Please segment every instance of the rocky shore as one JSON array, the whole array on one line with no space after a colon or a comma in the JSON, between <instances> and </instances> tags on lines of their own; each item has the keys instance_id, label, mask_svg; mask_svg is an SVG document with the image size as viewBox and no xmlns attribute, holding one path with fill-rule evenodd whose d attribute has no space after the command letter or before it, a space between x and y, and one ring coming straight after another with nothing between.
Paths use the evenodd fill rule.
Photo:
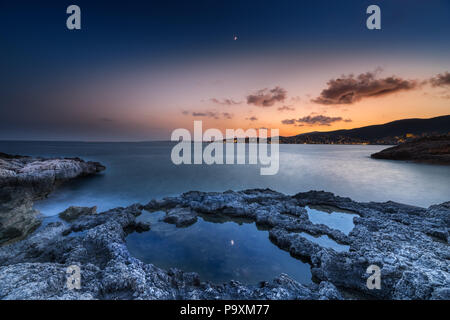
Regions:
<instances>
[{"instance_id":1,"label":"rocky shore","mask_svg":"<svg viewBox=\"0 0 450 320\"><path fill-rule=\"evenodd\" d=\"M288 196L271 190L231 191L220 193L189 192L176 197L154 200L145 205L136 204L126 208L118 208L97 214L95 208L73 208L61 214L62 220L42 226L25 240L0 247L0 299L362 299L450 299L449 241L450 213L450 202L432 206L427 209L392 202L380 203L360 203L325 192L315 191ZM126 236L131 232L149 230L153 226L139 222L137 218L144 209L150 212L164 210L167 214L165 221L181 227L195 223L198 215L214 217L241 218L251 219L258 225L270 230L270 239L281 249L309 261L314 279L314 284L303 285L282 274L278 278L252 286L233 281L219 285L202 281L197 274L175 269L164 270L136 259L127 251ZM359 214L354 220L354 228L348 235L324 225L311 223L305 209L305 205L320 205L344 209ZM339 252L323 247L301 236L301 231L314 236L325 235L337 242L350 246L350 251ZM75 264L81 268L81 289L68 290L66 268ZM381 267L381 289L368 289L365 282L369 276L366 271L369 264Z\"/></svg>"},{"instance_id":2,"label":"rocky shore","mask_svg":"<svg viewBox=\"0 0 450 320\"><path fill-rule=\"evenodd\" d=\"M78 158L52 159L35 158L23 156L17 156L0 153L0 244L7 243L24 237L38 227L40 223L40 219L36 218L38 213L32 208L33 202L46 196L59 184L65 181L79 177L95 174L105 169L101 164L94 162L86 162Z\"/></svg>"},{"instance_id":3,"label":"rocky shore","mask_svg":"<svg viewBox=\"0 0 450 320\"><path fill-rule=\"evenodd\" d=\"M450 165L450 135L439 136L419 138L410 142L406 142L397 146L385 149L377 153L371 155L371 157L377 159L400 160L405 160Z\"/></svg>"}]
</instances>

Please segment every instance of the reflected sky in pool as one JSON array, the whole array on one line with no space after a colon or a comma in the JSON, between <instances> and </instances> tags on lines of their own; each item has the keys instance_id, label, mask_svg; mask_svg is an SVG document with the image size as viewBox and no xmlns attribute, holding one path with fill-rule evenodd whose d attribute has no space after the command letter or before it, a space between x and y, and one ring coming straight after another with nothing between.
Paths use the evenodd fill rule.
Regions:
<instances>
[{"instance_id":1,"label":"reflected sky in pool","mask_svg":"<svg viewBox=\"0 0 450 320\"><path fill-rule=\"evenodd\" d=\"M307 211L308 217L311 222L315 224L323 224L333 229L339 230L348 235L354 227L353 218L359 216L358 214L345 210L334 207L326 206L306 206L305 208Z\"/></svg>"},{"instance_id":2,"label":"reflected sky in pool","mask_svg":"<svg viewBox=\"0 0 450 320\"><path fill-rule=\"evenodd\" d=\"M207 280L216 283L222 283L233 279L249 284L256 284L261 281L270 280L284 273L303 284L311 282L310 265L293 257L287 252L281 250L269 240L268 231L257 229L255 223L227 221L217 219L206 221L207 217L199 217L197 223L185 228L177 228L173 225L158 221L164 216L165 212L145 213L138 220L148 220L152 225L151 231L131 234L127 237L127 247L134 256L147 263L151 263L165 269L174 267L187 271L193 271L198 272L202 281Z\"/></svg>"}]
</instances>

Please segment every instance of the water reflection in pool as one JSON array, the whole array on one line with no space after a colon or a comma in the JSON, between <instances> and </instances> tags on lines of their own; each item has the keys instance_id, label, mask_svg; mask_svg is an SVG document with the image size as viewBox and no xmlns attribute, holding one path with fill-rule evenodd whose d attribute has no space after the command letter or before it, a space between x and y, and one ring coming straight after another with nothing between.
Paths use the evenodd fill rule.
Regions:
<instances>
[{"instance_id":1,"label":"water reflection in pool","mask_svg":"<svg viewBox=\"0 0 450 320\"><path fill-rule=\"evenodd\" d=\"M202 280L207 280L216 283L226 282L233 279L249 284L255 284L264 280L271 280L282 273L286 273L292 278L304 284L311 282L310 265L294 258L288 253L278 248L269 240L268 231L258 229L255 224L247 221L228 221L216 219L212 220L207 217L199 217L198 222L191 226L184 228L177 228L173 225L161 222L164 212L146 212L137 219L150 222L152 226L150 231L142 233L132 233L127 238L127 247L133 255L143 261L165 269L175 267L184 271L197 272Z\"/></svg>"},{"instance_id":2,"label":"water reflection in pool","mask_svg":"<svg viewBox=\"0 0 450 320\"><path fill-rule=\"evenodd\" d=\"M326 248L330 248L338 252L348 252L350 247L350 246L337 243L337 242L330 238L326 235L317 236L313 236L307 233L301 232L300 235L308 240L321 246L322 247Z\"/></svg>"}]
</instances>

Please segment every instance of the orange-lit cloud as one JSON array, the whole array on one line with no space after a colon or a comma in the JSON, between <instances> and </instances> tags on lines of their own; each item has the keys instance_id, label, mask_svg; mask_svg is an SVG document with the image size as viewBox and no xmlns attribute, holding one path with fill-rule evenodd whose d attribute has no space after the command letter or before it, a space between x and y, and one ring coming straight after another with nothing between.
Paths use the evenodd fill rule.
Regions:
<instances>
[{"instance_id":1,"label":"orange-lit cloud","mask_svg":"<svg viewBox=\"0 0 450 320\"><path fill-rule=\"evenodd\" d=\"M220 100L216 98L211 98L210 101L216 104L223 105L238 105L243 103L240 101L236 101L232 99L224 99Z\"/></svg>"},{"instance_id":2,"label":"orange-lit cloud","mask_svg":"<svg viewBox=\"0 0 450 320\"><path fill-rule=\"evenodd\" d=\"M247 103L255 105L261 107L269 107L274 105L275 103L284 101L287 96L287 91L282 88L278 86L272 89L265 89L259 90L254 94L247 96Z\"/></svg>"},{"instance_id":3,"label":"orange-lit cloud","mask_svg":"<svg viewBox=\"0 0 450 320\"><path fill-rule=\"evenodd\" d=\"M311 126L317 125L318 126L329 126L333 123L342 121L347 122L352 122L352 120L350 119L344 119L341 117L330 117L322 115L315 115L313 116L309 115L301 118L295 119L288 119L282 120L282 124L291 125L302 126L306 125Z\"/></svg>"},{"instance_id":4,"label":"orange-lit cloud","mask_svg":"<svg viewBox=\"0 0 450 320\"><path fill-rule=\"evenodd\" d=\"M222 118L223 119L232 119L234 115L228 112L206 111L200 111L202 112L195 111L191 112L186 110L181 112L184 115L190 115L193 117L200 117L218 119Z\"/></svg>"},{"instance_id":5,"label":"orange-lit cloud","mask_svg":"<svg viewBox=\"0 0 450 320\"><path fill-rule=\"evenodd\" d=\"M444 72L446 73L436 75L436 76L430 79L430 81L433 87L439 87L450 86L450 73L448 72Z\"/></svg>"},{"instance_id":6,"label":"orange-lit cloud","mask_svg":"<svg viewBox=\"0 0 450 320\"><path fill-rule=\"evenodd\" d=\"M276 109L279 111L295 111L295 108L294 107L283 105L285 106L279 107Z\"/></svg>"},{"instance_id":7,"label":"orange-lit cloud","mask_svg":"<svg viewBox=\"0 0 450 320\"><path fill-rule=\"evenodd\" d=\"M328 82L328 87L321 92L320 96L312 100L313 102L324 105L341 104L352 104L365 98L382 96L401 91L411 90L417 88L420 84L415 80L407 80L393 76L380 79L377 78L377 71L375 72L366 72L355 77L353 74L336 79L333 79Z\"/></svg>"}]
</instances>

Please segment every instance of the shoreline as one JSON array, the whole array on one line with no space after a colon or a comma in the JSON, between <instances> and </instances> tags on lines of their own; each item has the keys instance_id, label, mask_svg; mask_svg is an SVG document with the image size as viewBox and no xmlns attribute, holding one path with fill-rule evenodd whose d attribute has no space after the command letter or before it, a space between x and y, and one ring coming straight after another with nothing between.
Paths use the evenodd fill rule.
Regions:
<instances>
[{"instance_id":1,"label":"shoreline","mask_svg":"<svg viewBox=\"0 0 450 320\"><path fill-rule=\"evenodd\" d=\"M60 183L79 177L95 174L105 169L100 163L84 161L78 158L49 159L2 155L2 183L9 197L2 205L14 209L9 215L19 214L22 218L23 234L0 246L0 299L270 299L274 300L311 299L450 299L450 272L447 265L450 216L450 201L424 208L392 202L358 202L323 191L312 191L287 195L268 189L253 189L241 191L211 192L191 191L175 196L97 213L95 207L70 207L60 214L60 220L41 226L32 207L33 201L47 195ZM148 232L153 226L135 220L144 211L166 211L164 222L183 228L195 223L200 215L209 218L246 219L255 223L258 227L269 231L269 239L281 250L287 251L294 257L309 262L314 282L308 285L301 284L284 274L256 285L247 285L234 280L221 284L202 281L196 272L186 272L174 268L166 270L144 263L131 255L126 246L126 236L133 232ZM331 207L357 214L353 220L354 228L349 234L322 224L314 224L308 218L305 206ZM80 290L69 290L66 285L66 269L74 264L82 270L83 284ZM380 266L383 285L380 290L369 290L366 284L369 275L366 271L370 265ZM349 247L349 251L339 252L306 239L301 233L313 236L326 236L337 243Z\"/></svg>"},{"instance_id":2,"label":"shoreline","mask_svg":"<svg viewBox=\"0 0 450 320\"><path fill-rule=\"evenodd\" d=\"M0 153L0 198L1 202L0 209L0 244L7 243L22 239L35 230L40 224L40 219L38 219L38 211L33 208L34 202L46 197L61 184L69 180L95 174L105 170L104 166L97 162L86 162L79 158L41 158Z\"/></svg>"},{"instance_id":3,"label":"shoreline","mask_svg":"<svg viewBox=\"0 0 450 320\"><path fill-rule=\"evenodd\" d=\"M7 299L237 299L437 299L450 299L450 276L445 256L448 245L448 219L450 212L450 202L432 206L427 209L392 202L380 203L360 203L322 191L312 191L289 196L267 189L256 189L237 192L231 191L220 193L188 192L176 197L154 200L145 205L136 204L125 208L118 208L97 214L93 208L77 208L69 220L50 223L26 239L0 248L0 298ZM167 222L182 228L195 222L198 214L214 217L225 216L231 219L246 218L269 230L269 239L281 249L310 262L312 274L318 283L303 285L282 274L276 279L255 286L247 285L232 280L220 285L201 280L196 273L174 269L164 270L142 262L130 254L125 243L126 235L134 231L143 232L150 230L152 226L135 221L143 210L150 211L162 210L167 212ZM348 235L324 225L311 224L304 210L305 205L327 205L357 213L360 217L354 219L355 228ZM349 252L339 252L323 247L300 236L300 232L316 235L326 235L337 242L351 246ZM71 265L79 265L84 279L81 290L67 290L65 269ZM380 265L383 286L381 290L369 290L366 286L368 265Z\"/></svg>"}]
</instances>

